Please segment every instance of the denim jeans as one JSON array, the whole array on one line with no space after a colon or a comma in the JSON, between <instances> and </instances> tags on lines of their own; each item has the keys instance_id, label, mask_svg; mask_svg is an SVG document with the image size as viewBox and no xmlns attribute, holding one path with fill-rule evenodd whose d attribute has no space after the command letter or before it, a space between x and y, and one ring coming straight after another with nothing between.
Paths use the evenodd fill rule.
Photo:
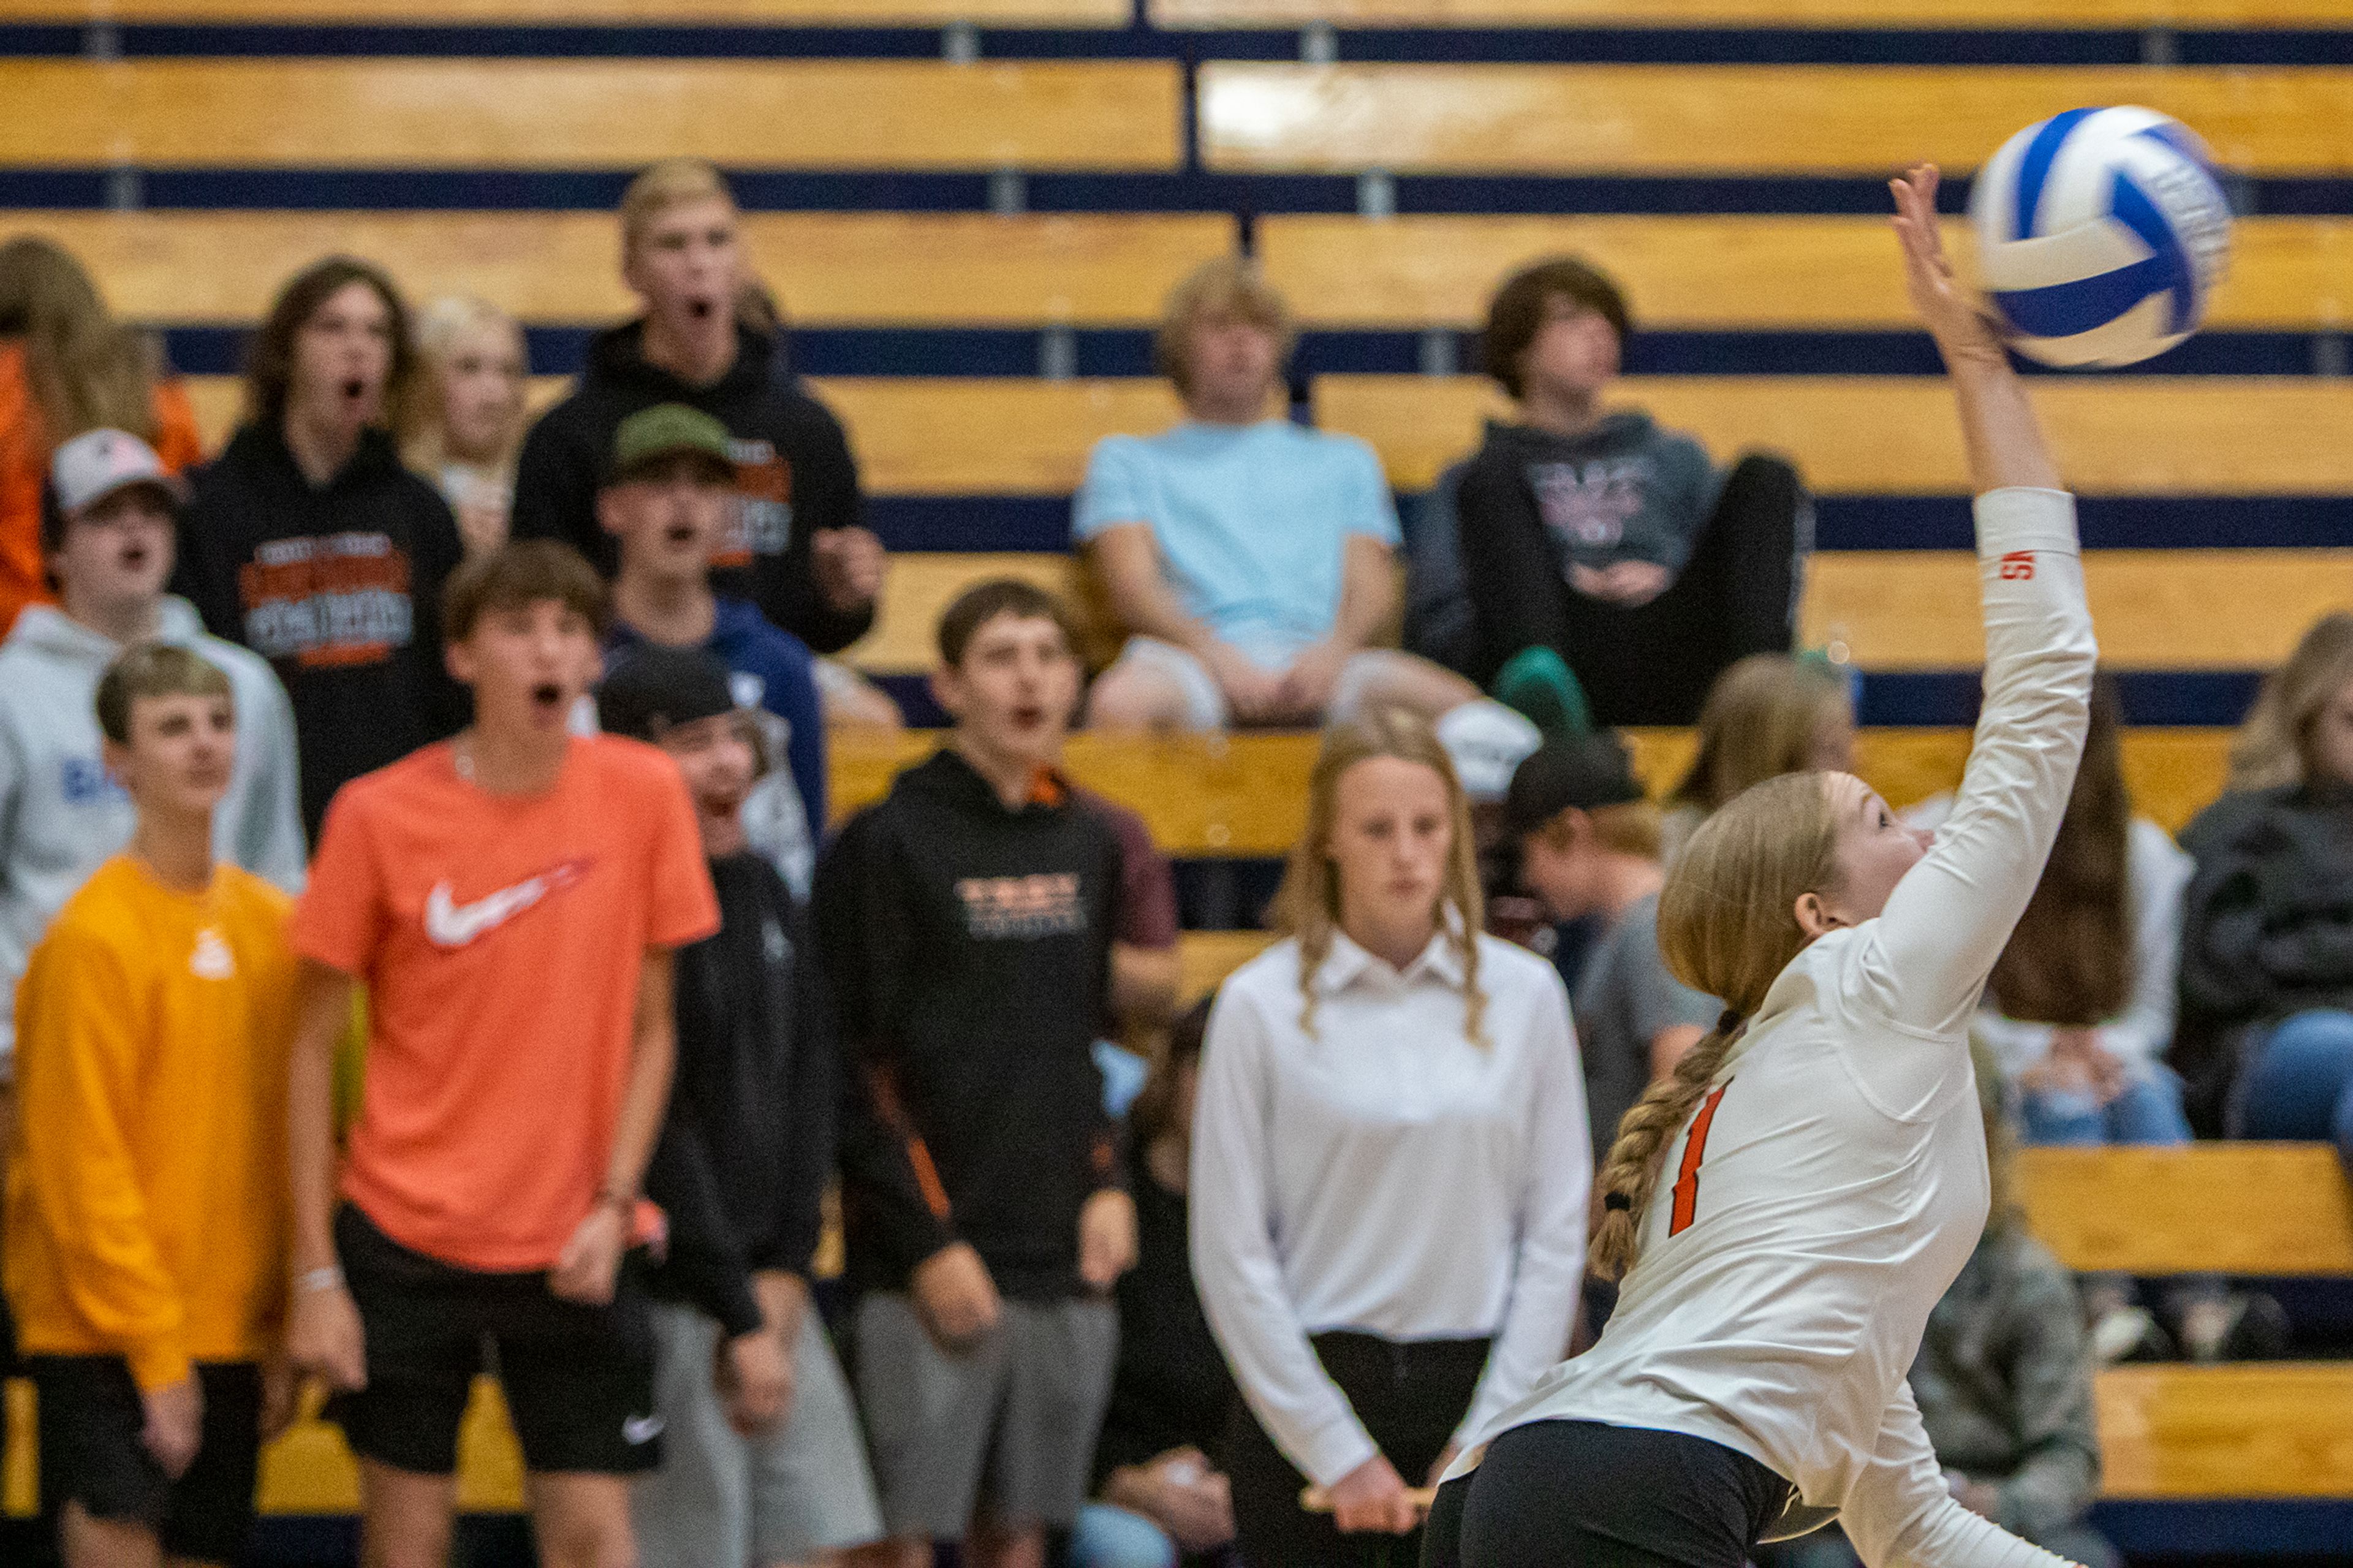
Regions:
<instances>
[{"instance_id":1,"label":"denim jeans","mask_svg":"<svg viewBox=\"0 0 2353 1568\"><path fill-rule=\"evenodd\" d=\"M2318 1010L2294 1015L2249 1045L2232 1095L2226 1124L2231 1136L2243 1140L2332 1141L2349 1170L2353 1170L2353 1012Z\"/></svg>"},{"instance_id":2,"label":"denim jeans","mask_svg":"<svg viewBox=\"0 0 2353 1568\"><path fill-rule=\"evenodd\" d=\"M2089 1146L2108 1145L2177 1145L2190 1142L2191 1133L2183 1110L2180 1079L2165 1066L2153 1064L2135 1069L2117 1097L2103 1106L2095 1095L2083 1091L2039 1092L2028 1089L2021 1096L2022 1141L2029 1145Z\"/></svg>"},{"instance_id":3,"label":"denim jeans","mask_svg":"<svg viewBox=\"0 0 2353 1568\"><path fill-rule=\"evenodd\" d=\"M1069 1560L1072 1568L1176 1568L1180 1555L1173 1540L1151 1521L1131 1511L1106 1503L1090 1502L1083 1507L1071 1534Z\"/></svg>"}]
</instances>

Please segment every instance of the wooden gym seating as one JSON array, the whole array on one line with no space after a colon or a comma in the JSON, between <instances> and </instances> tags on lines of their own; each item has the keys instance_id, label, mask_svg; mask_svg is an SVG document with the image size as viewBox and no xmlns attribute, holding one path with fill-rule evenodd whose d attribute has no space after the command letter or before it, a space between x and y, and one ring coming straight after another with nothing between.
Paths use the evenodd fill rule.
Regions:
<instances>
[{"instance_id":1,"label":"wooden gym seating","mask_svg":"<svg viewBox=\"0 0 2353 1568\"><path fill-rule=\"evenodd\" d=\"M28 58L0 59L0 166L626 169L673 156L703 157L736 169L1172 171L1181 165L1181 72L1173 60L1057 60L954 63L927 60L349 58L141 58L105 63Z\"/></svg>"}]
</instances>

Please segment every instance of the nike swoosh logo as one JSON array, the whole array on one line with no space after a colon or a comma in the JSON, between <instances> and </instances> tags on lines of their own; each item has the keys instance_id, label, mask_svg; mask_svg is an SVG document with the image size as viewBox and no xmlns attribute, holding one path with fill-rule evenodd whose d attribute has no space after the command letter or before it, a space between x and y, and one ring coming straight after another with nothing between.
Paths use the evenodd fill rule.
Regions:
<instances>
[{"instance_id":1,"label":"nike swoosh logo","mask_svg":"<svg viewBox=\"0 0 2353 1568\"><path fill-rule=\"evenodd\" d=\"M663 1417L657 1415L629 1417L623 1422L622 1434L626 1442L634 1447L649 1442L661 1434L665 1426Z\"/></svg>"},{"instance_id":2,"label":"nike swoosh logo","mask_svg":"<svg viewBox=\"0 0 2353 1568\"><path fill-rule=\"evenodd\" d=\"M464 947L581 877L589 863L584 859L568 861L465 904L457 904L448 879L437 882L427 894L422 919L426 935L435 945L447 949Z\"/></svg>"}]
</instances>

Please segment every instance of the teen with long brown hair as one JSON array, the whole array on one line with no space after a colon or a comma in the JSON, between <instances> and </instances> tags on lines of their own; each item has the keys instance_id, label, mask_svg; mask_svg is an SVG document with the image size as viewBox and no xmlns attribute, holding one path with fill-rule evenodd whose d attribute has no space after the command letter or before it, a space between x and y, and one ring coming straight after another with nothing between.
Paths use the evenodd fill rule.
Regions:
<instances>
[{"instance_id":1,"label":"teen with long brown hair","mask_svg":"<svg viewBox=\"0 0 2353 1568\"><path fill-rule=\"evenodd\" d=\"M442 587L463 558L456 521L436 489L403 467L393 437L413 394L417 365L406 306L382 269L348 257L329 257L303 268L283 285L248 349L243 422L219 457L200 473L183 519L174 588L195 604L213 635L243 644L271 661L293 702L301 754L304 827L316 844L328 802L342 784L452 732L465 721L466 703L445 667L438 619Z\"/></svg>"},{"instance_id":2,"label":"teen with long brown hair","mask_svg":"<svg viewBox=\"0 0 2353 1568\"><path fill-rule=\"evenodd\" d=\"M1966 1037L1981 988L2033 891L2065 807L2082 747L2095 653L2072 511L2021 386L1940 252L1932 164L1894 183L1910 296L1949 369L1975 489L1988 646L1985 707L1958 804L1933 850L1852 774L1794 772L1755 787L1714 814L1670 873L1659 908L1662 949L1679 979L1725 1003L1724 1017L1626 1117L1599 1179L1605 1211L1590 1255L1597 1272L1623 1279L1618 1308L1599 1341L1487 1427L1435 1499L1425 1563L1484 1568L1557 1563L1738 1568L1756 1544L1840 1519L1867 1563L1925 1568L2017 1568L2055 1563L1951 1498L1905 1381L1931 1309L1968 1259L1989 1212L1988 1166Z\"/></svg>"},{"instance_id":3,"label":"teen with long brown hair","mask_svg":"<svg viewBox=\"0 0 2353 1568\"><path fill-rule=\"evenodd\" d=\"M42 484L56 447L74 437L102 427L126 431L149 443L173 474L183 473L202 458L195 420L182 386L164 377L162 358L153 337L114 320L89 276L71 254L47 238L25 234L0 245L0 637L26 604L51 602L55 594L44 572L40 528Z\"/></svg>"},{"instance_id":4,"label":"teen with long brown hair","mask_svg":"<svg viewBox=\"0 0 2353 1568\"><path fill-rule=\"evenodd\" d=\"M1201 1300L1247 1404L1230 1424L1226 1457L1239 1548L1245 1561L1296 1568L1408 1560L1419 1514L1406 1489L1437 1478L1461 1442L1525 1392L1566 1348L1581 1281L1590 1161L1582 1081L1561 981L1546 961L1482 932L1481 899L1465 796L1430 721L1400 709L1376 709L1329 731L1311 780L1308 820L1276 903L1286 939L1228 980L1211 1019L1192 1143L1191 1253ZM1310 1482L1327 1490L1330 1516L1305 1513L1300 1493Z\"/></svg>"},{"instance_id":5,"label":"teen with long brown hair","mask_svg":"<svg viewBox=\"0 0 2353 1568\"><path fill-rule=\"evenodd\" d=\"M1990 978L1973 1029L2016 1094L2024 1141L2031 1145L2185 1145L2191 1141L2180 1079L2162 1059L2174 1037L2183 897L2195 864L2158 823L2136 814L2122 763L2122 714L2114 681L2105 677L2094 683L2084 757L2043 876ZM2170 1295L2181 1346L2193 1360L2209 1361L2253 1350L2275 1310L2263 1297L2226 1297L2219 1277L2187 1274L2173 1280ZM2133 1304L2134 1284L2128 1275L2099 1274L2083 1279L2084 1306L2102 1361L2164 1359L2173 1349L2153 1314ZM1915 827L1941 826L1953 805L1947 795L1905 816Z\"/></svg>"}]
</instances>

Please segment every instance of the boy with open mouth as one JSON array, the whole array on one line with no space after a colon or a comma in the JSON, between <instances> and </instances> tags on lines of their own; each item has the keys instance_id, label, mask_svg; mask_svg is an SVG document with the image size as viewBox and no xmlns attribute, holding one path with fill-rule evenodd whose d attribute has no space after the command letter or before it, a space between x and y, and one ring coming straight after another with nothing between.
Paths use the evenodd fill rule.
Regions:
<instances>
[{"instance_id":1,"label":"boy with open mouth","mask_svg":"<svg viewBox=\"0 0 2353 1568\"><path fill-rule=\"evenodd\" d=\"M718 913L691 804L675 763L649 745L610 735L574 735L570 719L596 672L606 594L592 568L565 546L532 541L476 558L452 577L445 606L450 673L473 691L472 726L352 784L335 799L292 931L304 974L290 1090L295 1251L289 1355L336 1394L330 1409L362 1461L363 1556L369 1562L440 1561L448 1547L459 1425L489 1341L531 1479L530 1491L544 1561L568 1568L629 1560L628 1479L657 1464L661 1420L653 1402L651 1335L635 1249L653 1234L638 1189L663 1114L674 1054L672 952L715 931ZM359 981L368 984L368 1043L361 1110L336 1180L332 1067Z\"/></svg>"}]
</instances>

